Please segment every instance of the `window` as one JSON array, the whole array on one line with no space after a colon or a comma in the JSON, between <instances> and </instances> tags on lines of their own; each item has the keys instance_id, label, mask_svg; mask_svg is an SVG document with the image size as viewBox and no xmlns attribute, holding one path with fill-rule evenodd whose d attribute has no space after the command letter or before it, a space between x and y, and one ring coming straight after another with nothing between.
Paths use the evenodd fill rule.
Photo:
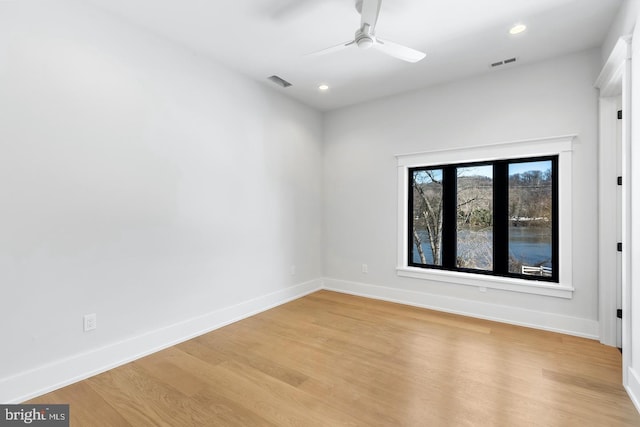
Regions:
<instances>
[{"instance_id":1,"label":"window","mask_svg":"<svg viewBox=\"0 0 640 427\"><path fill-rule=\"evenodd\" d=\"M412 175L413 183L413 195L412 206L409 211L413 213L413 226L410 232L413 240L412 249L412 264L423 265L442 266L442 230L443 202L442 169L424 169L414 171Z\"/></svg>"},{"instance_id":2,"label":"window","mask_svg":"<svg viewBox=\"0 0 640 427\"><path fill-rule=\"evenodd\" d=\"M552 282L558 282L557 200L558 155L542 157L410 168L408 211L412 213L407 232L410 244L408 265L423 268L433 268Z\"/></svg>"},{"instance_id":3,"label":"window","mask_svg":"<svg viewBox=\"0 0 640 427\"><path fill-rule=\"evenodd\" d=\"M570 135L410 154L397 155L398 184L397 275L437 283L478 287L482 291L489 288L572 299L574 289L572 283L572 154L576 136Z\"/></svg>"}]
</instances>

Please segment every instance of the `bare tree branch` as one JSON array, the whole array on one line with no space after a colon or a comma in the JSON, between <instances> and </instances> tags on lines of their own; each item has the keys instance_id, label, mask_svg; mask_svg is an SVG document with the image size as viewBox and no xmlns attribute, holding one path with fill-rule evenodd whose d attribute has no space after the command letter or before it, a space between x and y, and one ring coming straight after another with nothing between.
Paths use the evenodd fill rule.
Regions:
<instances>
[{"instance_id":1,"label":"bare tree branch","mask_svg":"<svg viewBox=\"0 0 640 427\"><path fill-rule=\"evenodd\" d=\"M426 258L424 252L422 248L422 243L420 238L417 232L414 227L413 234L414 242L415 242L420 258L422 264L426 264Z\"/></svg>"}]
</instances>

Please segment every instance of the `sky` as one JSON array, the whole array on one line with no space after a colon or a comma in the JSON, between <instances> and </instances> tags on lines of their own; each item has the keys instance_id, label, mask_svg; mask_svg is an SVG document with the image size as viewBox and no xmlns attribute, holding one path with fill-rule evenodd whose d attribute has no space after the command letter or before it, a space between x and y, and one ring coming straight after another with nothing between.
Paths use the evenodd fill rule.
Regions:
<instances>
[{"instance_id":1,"label":"sky","mask_svg":"<svg viewBox=\"0 0 640 427\"><path fill-rule=\"evenodd\" d=\"M517 163L513 163L509 165L509 175L515 175L513 174L523 173L528 171L537 170L544 172L551 169L552 164L550 160L545 161L533 162Z\"/></svg>"},{"instance_id":2,"label":"sky","mask_svg":"<svg viewBox=\"0 0 640 427\"><path fill-rule=\"evenodd\" d=\"M509 164L509 175L519 174L530 171L538 170L544 172L552 168L552 164L550 160L546 160L544 161L513 163ZM486 166L478 166L466 168L459 176L485 176L492 178L493 174L493 170L492 166L488 165Z\"/></svg>"}]
</instances>

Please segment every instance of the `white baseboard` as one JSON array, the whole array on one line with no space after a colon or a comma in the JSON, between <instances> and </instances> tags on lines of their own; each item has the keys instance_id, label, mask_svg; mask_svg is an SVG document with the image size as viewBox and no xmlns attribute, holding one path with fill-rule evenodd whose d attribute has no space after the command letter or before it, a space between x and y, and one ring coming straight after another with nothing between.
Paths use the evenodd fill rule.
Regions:
<instances>
[{"instance_id":1,"label":"white baseboard","mask_svg":"<svg viewBox=\"0 0 640 427\"><path fill-rule=\"evenodd\" d=\"M561 333L593 339L598 339L599 325L597 321L513 307L426 293L341 280L324 278L324 289L355 295L414 306L489 320Z\"/></svg>"},{"instance_id":2,"label":"white baseboard","mask_svg":"<svg viewBox=\"0 0 640 427\"><path fill-rule=\"evenodd\" d=\"M54 361L46 365L6 378L0 379L0 403L19 403L100 373L229 324L322 289L323 284L321 280L314 280L255 298L194 318L123 341L108 345L85 353L74 355L66 359Z\"/></svg>"},{"instance_id":3,"label":"white baseboard","mask_svg":"<svg viewBox=\"0 0 640 427\"><path fill-rule=\"evenodd\" d=\"M628 383L625 388L631 400L635 406L640 413L640 377L637 372L633 368L629 367L627 379Z\"/></svg>"}]
</instances>

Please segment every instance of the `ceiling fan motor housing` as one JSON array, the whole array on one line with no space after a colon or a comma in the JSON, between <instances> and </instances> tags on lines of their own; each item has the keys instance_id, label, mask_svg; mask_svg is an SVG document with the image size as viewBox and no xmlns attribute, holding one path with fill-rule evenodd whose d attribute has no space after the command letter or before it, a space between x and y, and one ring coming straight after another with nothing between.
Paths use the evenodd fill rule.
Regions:
<instances>
[{"instance_id":1,"label":"ceiling fan motor housing","mask_svg":"<svg viewBox=\"0 0 640 427\"><path fill-rule=\"evenodd\" d=\"M367 49L371 47L375 44L376 40L371 28L367 23L362 28L356 31L355 37L355 41L358 47L362 49Z\"/></svg>"},{"instance_id":2,"label":"ceiling fan motor housing","mask_svg":"<svg viewBox=\"0 0 640 427\"><path fill-rule=\"evenodd\" d=\"M375 42L371 37L365 35L357 39L356 38L356 43L359 48L363 49L367 49L371 47L372 47Z\"/></svg>"}]
</instances>

